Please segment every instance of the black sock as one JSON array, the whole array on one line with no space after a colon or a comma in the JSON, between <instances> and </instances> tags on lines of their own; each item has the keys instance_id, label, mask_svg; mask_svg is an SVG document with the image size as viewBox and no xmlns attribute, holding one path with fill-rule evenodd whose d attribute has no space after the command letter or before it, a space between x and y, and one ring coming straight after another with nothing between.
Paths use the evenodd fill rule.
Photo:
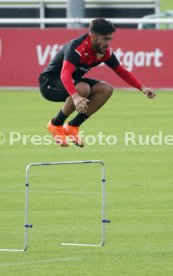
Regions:
<instances>
[{"instance_id":1,"label":"black sock","mask_svg":"<svg viewBox=\"0 0 173 276\"><path fill-rule=\"evenodd\" d=\"M68 123L69 125L78 127L85 121L90 117L88 116L84 113L79 113L78 116L77 114L75 118L74 118Z\"/></svg>"},{"instance_id":2,"label":"black sock","mask_svg":"<svg viewBox=\"0 0 173 276\"><path fill-rule=\"evenodd\" d=\"M53 125L58 126L62 126L67 118L68 116L63 113L61 109L60 111L57 115L52 121Z\"/></svg>"}]
</instances>

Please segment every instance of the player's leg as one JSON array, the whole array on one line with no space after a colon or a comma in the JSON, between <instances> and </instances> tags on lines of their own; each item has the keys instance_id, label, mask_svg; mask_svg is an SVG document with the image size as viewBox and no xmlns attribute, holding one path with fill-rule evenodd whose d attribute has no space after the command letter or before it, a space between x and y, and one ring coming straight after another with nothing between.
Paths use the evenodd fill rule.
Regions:
<instances>
[{"instance_id":1,"label":"player's leg","mask_svg":"<svg viewBox=\"0 0 173 276\"><path fill-rule=\"evenodd\" d=\"M48 123L48 129L52 134L54 138L57 143L63 146L68 146L65 135L63 125L65 121L70 114L75 111L75 107L72 99L69 95L67 91L65 89L60 79L51 79L44 76L40 81L40 90L44 98L45 98L50 101L59 102L64 102L63 106L56 116ZM88 98L90 95L90 86L86 83L81 82L76 84L76 88L78 93L82 96Z\"/></svg>"},{"instance_id":2,"label":"player's leg","mask_svg":"<svg viewBox=\"0 0 173 276\"><path fill-rule=\"evenodd\" d=\"M83 143L79 137L78 133L79 131L79 126L85 121L94 113L102 107L112 95L113 89L111 85L105 82L103 82L95 80L87 79L82 79L86 81L87 81L91 88L91 92L89 97L88 108L85 114L81 113L80 113L72 119L69 123L64 126L65 132L67 136L71 136L73 141L76 145L83 146Z\"/></svg>"},{"instance_id":3,"label":"player's leg","mask_svg":"<svg viewBox=\"0 0 173 276\"><path fill-rule=\"evenodd\" d=\"M84 145L83 141L80 138L79 134L79 130L76 126L81 124L89 117L85 114L79 114L75 116L75 123L73 126L73 122L71 125L67 124L64 127L65 133L70 139L70 140L78 146L83 147ZM87 98L89 98L91 94L91 90L90 86L86 83L82 81L75 85L77 91L80 96ZM62 109L62 111L66 114L70 115L75 109L75 107L72 98L70 98L72 97L68 98L68 103L65 103ZM69 103L70 107L68 105Z\"/></svg>"},{"instance_id":4,"label":"player's leg","mask_svg":"<svg viewBox=\"0 0 173 276\"><path fill-rule=\"evenodd\" d=\"M91 90L89 85L83 82L78 83L76 86L75 85L77 91L80 96L87 98L89 98L90 94L91 94ZM62 112L68 116L74 112L75 111L75 107L73 101L71 97L68 97L65 102L64 105L61 110L62 110Z\"/></svg>"},{"instance_id":5,"label":"player's leg","mask_svg":"<svg viewBox=\"0 0 173 276\"><path fill-rule=\"evenodd\" d=\"M69 95L65 89L64 88L60 80L56 79L50 79L50 78L46 76L42 76L40 79L40 90L43 97L50 101L57 102L67 102L68 105L72 112L72 108L68 101ZM60 145L65 147L69 145L68 144L66 140L66 136L64 132L63 124L66 119L69 116L65 114L60 110L60 111L56 117L49 121L47 127L49 131L52 135L56 143Z\"/></svg>"},{"instance_id":6,"label":"player's leg","mask_svg":"<svg viewBox=\"0 0 173 276\"><path fill-rule=\"evenodd\" d=\"M94 113L102 107L112 95L113 90L112 86L108 83L106 82L88 79L83 79L89 82L91 86L90 95L88 98L89 99L88 106L86 113L80 113L73 119L69 122L69 125L75 126L79 127L82 123ZM94 85L91 84L95 83L94 84Z\"/></svg>"},{"instance_id":7,"label":"player's leg","mask_svg":"<svg viewBox=\"0 0 173 276\"><path fill-rule=\"evenodd\" d=\"M94 113L100 109L107 101L111 96L113 92L113 88L112 87L109 83L101 81L101 82L98 83L94 85L91 89L91 94L89 98L88 108L86 114L89 117Z\"/></svg>"}]
</instances>

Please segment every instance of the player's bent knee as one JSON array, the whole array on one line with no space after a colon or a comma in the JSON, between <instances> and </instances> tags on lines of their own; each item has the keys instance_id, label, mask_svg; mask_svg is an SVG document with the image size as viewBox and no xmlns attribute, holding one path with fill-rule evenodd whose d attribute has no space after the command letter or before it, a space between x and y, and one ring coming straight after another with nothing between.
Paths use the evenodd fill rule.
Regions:
<instances>
[{"instance_id":1,"label":"player's bent knee","mask_svg":"<svg viewBox=\"0 0 173 276\"><path fill-rule=\"evenodd\" d=\"M69 105L74 105L74 103L72 97L68 96L70 97L66 98L65 103Z\"/></svg>"},{"instance_id":2,"label":"player's bent knee","mask_svg":"<svg viewBox=\"0 0 173 276\"><path fill-rule=\"evenodd\" d=\"M104 88L105 92L104 93L106 94L108 98L111 97L111 96L113 92L113 87L109 84L105 84L105 90Z\"/></svg>"},{"instance_id":3,"label":"player's bent knee","mask_svg":"<svg viewBox=\"0 0 173 276\"><path fill-rule=\"evenodd\" d=\"M103 97L104 96L106 99L110 98L113 92L113 88L109 83L105 82L101 82L99 83L93 87L93 88L92 92L95 93L101 93Z\"/></svg>"},{"instance_id":4,"label":"player's bent knee","mask_svg":"<svg viewBox=\"0 0 173 276\"><path fill-rule=\"evenodd\" d=\"M79 95L83 97L88 98L90 95L90 87L87 83L81 82L76 85L76 89Z\"/></svg>"}]
</instances>

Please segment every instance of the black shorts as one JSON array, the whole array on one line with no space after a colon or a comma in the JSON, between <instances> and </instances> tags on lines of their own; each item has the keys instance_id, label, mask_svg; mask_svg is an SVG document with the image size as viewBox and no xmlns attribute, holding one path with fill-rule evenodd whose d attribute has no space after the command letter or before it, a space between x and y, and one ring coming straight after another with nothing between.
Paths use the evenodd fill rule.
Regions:
<instances>
[{"instance_id":1,"label":"black shorts","mask_svg":"<svg viewBox=\"0 0 173 276\"><path fill-rule=\"evenodd\" d=\"M66 89L65 88L61 80L61 79L50 78L49 76L44 75L42 76L41 76L39 80L40 84L40 90L43 97L50 101L59 102L63 102L70 96ZM100 80L93 79L87 78L82 78L74 80L74 85L75 85L80 82L83 82L88 84L91 88L96 84L100 82Z\"/></svg>"}]
</instances>

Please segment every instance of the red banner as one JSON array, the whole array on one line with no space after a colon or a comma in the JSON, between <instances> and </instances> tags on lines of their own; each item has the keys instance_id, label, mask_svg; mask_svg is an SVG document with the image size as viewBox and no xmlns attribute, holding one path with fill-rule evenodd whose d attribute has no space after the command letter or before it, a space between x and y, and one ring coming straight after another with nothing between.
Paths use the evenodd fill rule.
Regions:
<instances>
[{"instance_id":1,"label":"red banner","mask_svg":"<svg viewBox=\"0 0 173 276\"><path fill-rule=\"evenodd\" d=\"M16 87L20 86L27 87L34 87L38 86L38 78L40 74L52 58L66 42L86 32L86 29L73 30L69 29L47 29L43 30L39 29L30 29L0 29L0 87ZM132 71L135 75L145 86L149 86L155 88L173 88L173 79L172 75L173 69L173 56L172 52L173 38L173 30L129 30L119 29L114 36L111 46L116 55L119 60L128 70ZM109 82L115 87L130 87L122 80L109 68L103 64L91 70L87 75L94 78L104 80Z\"/></svg>"}]
</instances>

